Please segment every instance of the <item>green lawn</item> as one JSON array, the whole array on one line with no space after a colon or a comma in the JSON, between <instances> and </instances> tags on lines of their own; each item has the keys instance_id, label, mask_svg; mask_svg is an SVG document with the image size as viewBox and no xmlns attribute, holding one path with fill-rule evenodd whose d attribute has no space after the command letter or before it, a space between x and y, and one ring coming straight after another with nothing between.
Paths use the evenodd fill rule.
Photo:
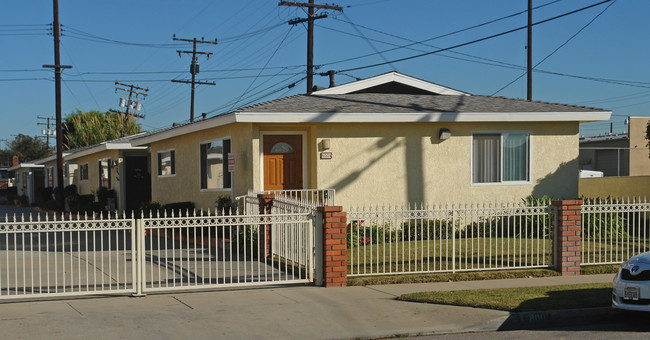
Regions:
<instances>
[{"instance_id":1,"label":"green lawn","mask_svg":"<svg viewBox=\"0 0 650 340\"><path fill-rule=\"evenodd\" d=\"M497 268L542 267L551 265L552 245L550 240L531 238L494 238L464 238L453 240L434 240L391 242L365 245L349 248L347 254L348 274L367 274L413 272L439 272L457 270L476 270ZM650 244L650 240L643 240L630 244L627 240L611 241L585 240L582 245L586 250L585 263L621 262L633 255L643 252Z\"/></svg>"},{"instance_id":2,"label":"green lawn","mask_svg":"<svg viewBox=\"0 0 650 340\"><path fill-rule=\"evenodd\" d=\"M369 273L381 273L425 271L442 271L500 268L508 267L541 266L550 264L551 248L551 241L542 239L504 238L465 238L453 240L435 240L390 242L374 245L364 245L348 249L348 273L360 274Z\"/></svg>"},{"instance_id":3,"label":"green lawn","mask_svg":"<svg viewBox=\"0 0 650 340\"><path fill-rule=\"evenodd\" d=\"M465 306L520 312L525 311L532 311L600 307L606 307L611 305L611 299L612 283L599 283L597 284L587 284L518 288L452 291L444 292L424 292L402 295L398 299L404 301Z\"/></svg>"}]
</instances>

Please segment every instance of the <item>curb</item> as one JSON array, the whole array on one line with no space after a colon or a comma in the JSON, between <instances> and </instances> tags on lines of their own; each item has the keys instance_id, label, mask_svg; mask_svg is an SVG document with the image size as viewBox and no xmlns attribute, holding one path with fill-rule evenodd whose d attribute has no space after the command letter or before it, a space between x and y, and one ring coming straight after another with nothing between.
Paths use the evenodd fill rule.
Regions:
<instances>
[{"instance_id":1,"label":"curb","mask_svg":"<svg viewBox=\"0 0 650 340\"><path fill-rule=\"evenodd\" d=\"M497 330L499 331L510 330L519 330L581 325L603 322L610 323L620 316L620 312L610 307L599 307L595 308L588 308L544 311L522 312L512 312L510 315Z\"/></svg>"}]
</instances>

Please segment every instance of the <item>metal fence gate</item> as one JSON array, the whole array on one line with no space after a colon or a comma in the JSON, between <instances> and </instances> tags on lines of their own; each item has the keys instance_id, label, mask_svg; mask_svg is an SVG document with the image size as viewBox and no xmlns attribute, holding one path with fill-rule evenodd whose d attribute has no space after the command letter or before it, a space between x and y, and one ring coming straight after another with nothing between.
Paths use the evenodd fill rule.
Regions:
<instances>
[{"instance_id":1,"label":"metal fence gate","mask_svg":"<svg viewBox=\"0 0 650 340\"><path fill-rule=\"evenodd\" d=\"M228 286L262 285L312 282L315 268L313 236L314 232L313 215L298 213L263 215L241 215L236 213L219 216L215 213L187 212L181 216L151 216L138 219L125 217L79 216L63 218L46 214L24 215L18 218L6 216L0 224L0 299L19 299L39 297L108 294L143 294L154 291L200 289Z\"/></svg>"}]
</instances>

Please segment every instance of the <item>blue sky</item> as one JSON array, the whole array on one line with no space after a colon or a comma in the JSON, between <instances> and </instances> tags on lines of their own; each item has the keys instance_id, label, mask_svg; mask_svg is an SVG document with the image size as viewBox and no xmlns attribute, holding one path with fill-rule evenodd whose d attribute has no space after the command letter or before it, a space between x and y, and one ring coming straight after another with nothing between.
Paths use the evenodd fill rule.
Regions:
<instances>
[{"instance_id":1,"label":"blue sky","mask_svg":"<svg viewBox=\"0 0 650 340\"><path fill-rule=\"evenodd\" d=\"M191 50L190 44L173 41L171 37L218 39L218 45L200 45L199 50L212 52L210 59L200 57L201 71L197 79L217 82L215 86L199 86L196 95L195 116L205 112L212 115L251 103L305 92L305 81L299 82L292 89L287 86L304 78L306 58L306 26L285 24L289 19L306 16L300 8L278 7L278 0L230 1L205 0L189 1L158 0L100 1L60 0L60 20L63 27L61 63L74 66L63 74L63 112L117 109L122 92L115 93L115 80L149 88L149 95L143 102L143 128L149 131L189 119L190 85L172 83L170 79L189 79L190 56L176 54L176 49ZM419 78L475 94L526 98L526 76L499 91L504 86L523 74L526 61L526 30L521 31L440 53L372 68L344 71L461 44L523 26L528 21L525 13L455 34L451 33L527 10L527 0L342 0L336 3L344 7L343 13L328 11L329 17L316 21L315 64L321 66L317 72L337 70L336 83L343 83L395 70ZM648 66L650 26L645 19L650 10L650 1L618 0L536 26L533 44L534 64L549 56L533 75L533 99L611 109L614 132L626 131L625 116L650 116L650 70ZM11 140L15 134L39 135L43 126L37 126L37 116L54 116L54 87L52 70L42 70L42 64L53 64L53 41L46 26L52 22L52 0L2 1L0 5L0 38L3 48L0 58L0 111L6 123L0 126L0 138ZM534 0L534 21L539 21L600 2L595 0ZM609 132L610 122L582 124L581 134L590 135ZM327 77L316 76L314 84L327 87ZM403 45L433 38L423 44Z\"/></svg>"}]
</instances>

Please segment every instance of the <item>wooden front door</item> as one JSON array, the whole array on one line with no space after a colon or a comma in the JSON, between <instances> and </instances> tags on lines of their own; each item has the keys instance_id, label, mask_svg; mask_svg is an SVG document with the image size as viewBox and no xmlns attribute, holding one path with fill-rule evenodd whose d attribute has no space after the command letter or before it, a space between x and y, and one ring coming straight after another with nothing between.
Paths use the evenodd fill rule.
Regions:
<instances>
[{"instance_id":1,"label":"wooden front door","mask_svg":"<svg viewBox=\"0 0 650 340\"><path fill-rule=\"evenodd\" d=\"M263 135L264 173L264 190L280 190L303 189L303 183L302 146L302 135Z\"/></svg>"}]
</instances>

